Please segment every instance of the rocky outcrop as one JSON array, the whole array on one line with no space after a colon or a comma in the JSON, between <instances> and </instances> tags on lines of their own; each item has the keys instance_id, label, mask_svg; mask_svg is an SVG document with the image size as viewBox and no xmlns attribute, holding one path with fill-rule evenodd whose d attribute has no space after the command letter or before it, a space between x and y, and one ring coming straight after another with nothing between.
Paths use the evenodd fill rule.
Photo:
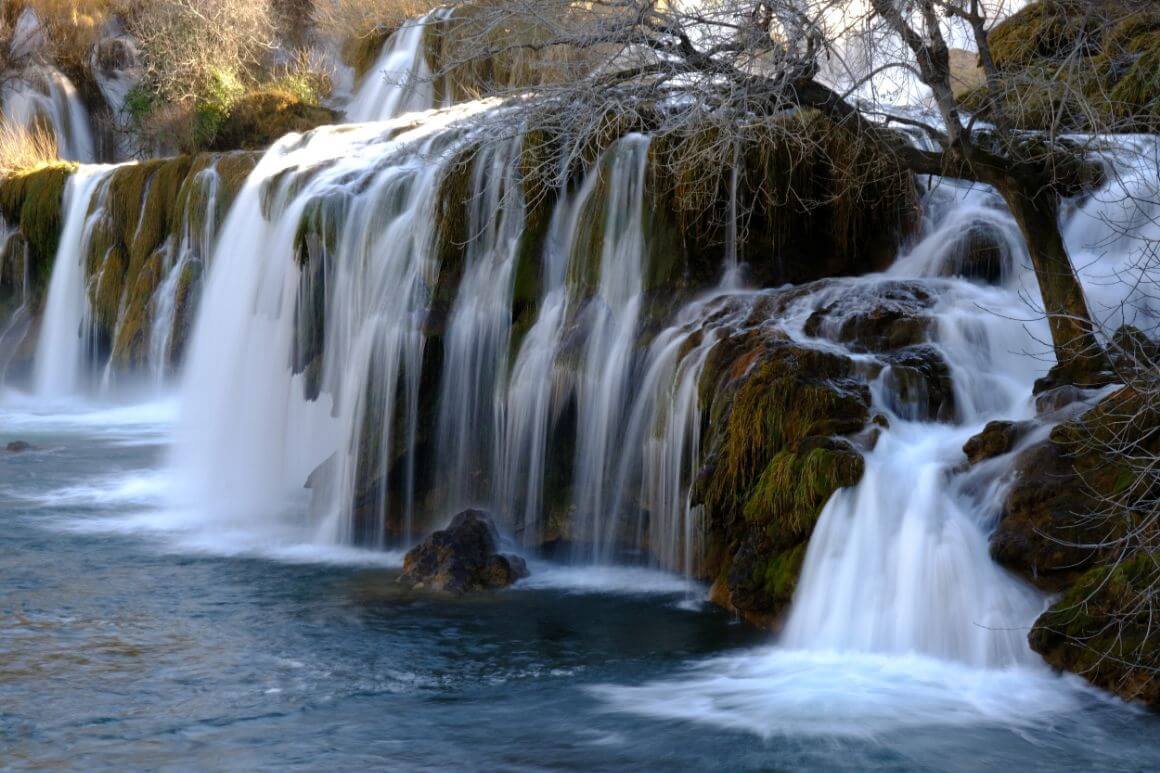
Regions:
<instances>
[{"instance_id":1,"label":"rocky outcrop","mask_svg":"<svg viewBox=\"0 0 1160 773\"><path fill-rule=\"evenodd\" d=\"M1029 638L1032 647L1054 667L1079 674L1094 684L1130 700L1160 708L1160 650L1157 646L1154 615L1156 605L1149 600L1160 586L1160 552L1140 552L1112 565L1098 567L1083 574L1035 624Z\"/></svg>"},{"instance_id":2,"label":"rocky outcrop","mask_svg":"<svg viewBox=\"0 0 1160 773\"><path fill-rule=\"evenodd\" d=\"M1160 649L1156 645L1153 623L1157 590L1160 586L1160 558L1155 551L1160 535L1153 502L1160 493L1160 482L1153 467L1160 453L1160 406L1156 405L1155 392L1125 385L1080 415L1056 426L1048 438L1021 451L1014 460L1014 481L1005 500L1002 516L990 540L993 558L1045 589L1063 594L1036 623L1030 635L1030 645L1055 667L1076 672L1096 684L1129 699L1160 706ZM1021 426L994 422L965 448L970 457L983 458L1011 445Z\"/></svg>"},{"instance_id":3,"label":"rocky outcrop","mask_svg":"<svg viewBox=\"0 0 1160 773\"><path fill-rule=\"evenodd\" d=\"M962 448L969 465L973 466L987 460L1009 453L1033 426L1030 422L1020 422L996 420L988 423L981 432L968 440Z\"/></svg>"},{"instance_id":4,"label":"rocky outcrop","mask_svg":"<svg viewBox=\"0 0 1160 773\"><path fill-rule=\"evenodd\" d=\"M1106 499L1113 498L1131 483L1133 474L1123 459L1108 453L1099 440L1123 429L1120 419L1137 411L1144 396L1126 387L1109 396L1080 417L1056 426L1047 439L1024 450L1014 460L1015 480L1006 497L1002 516L991 539L991 553L997 561L1019 572L1043 588L1056 589L1067 585L1100 561L1104 546L1121 537L1129 524L1110 518L1092 517L1100 511ZM1154 451L1160 453L1160 436L1145 428L1146 422L1137 420L1132 424Z\"/></svg>"},{"instance_id":5,"label":"rocky outcrop","mask_svg":"<svg viewBox=\"0 0 1160 773\"><path fill-rule=\"evenodd\" d=\"M1017 128L1092 131L1156 131L1160 124L1160 104L1155 99L1160 61L1160 10L1149 0L1043 0L1030 4L997 25L988 34L993 57L1000 72L1000 94L1006 119L1015 121ZM962 103L987 115L987 89L981 86L962 95Z\"/></svg>"},{"instance_id":6,"label":"rocky outcrop","mask_svg":"<svg viewBox=\"0 0 1160 773\"><path fill-rule=\"evenodd\" d=\"M705 561L699 573L713 583L710 599L760 626L775 625L792 600L808 541L821 510L836 489L858 483L864 468L861 452L872 439L863 433L870 420L870 396L866 374L853 359L838 353L795 342L776 330L760 329L733 336L714 349L700 387L709 400L709 442L693 499L705 508L708 535ZM775 304L786 299L769 298Z\"/></svg>"},{"instance_id":7,"label":"rocky outcrop","mask_svg":"<svg viewBox=\"0 0 1160 773\"><path fill-rule=\"evenodd\" d=\"M499 536L493 521L487 513L477 510L467 510L456 515L446 529L437 531L406 554L402 581L415 587L458 594L503 588L528 575L526 564L519 556L498 553Z\"/></svg>"}]
</instances>

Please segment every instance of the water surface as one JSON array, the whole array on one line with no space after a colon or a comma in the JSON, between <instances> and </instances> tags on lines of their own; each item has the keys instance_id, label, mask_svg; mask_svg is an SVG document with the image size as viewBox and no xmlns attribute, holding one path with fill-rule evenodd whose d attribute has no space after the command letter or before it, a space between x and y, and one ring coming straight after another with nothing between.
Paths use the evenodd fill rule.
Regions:
<instances>
[{"instance_id":1,"label":"water surface","mask_svg":"<svg viewBox=\"0 0 1160 773\"><path fill-rule=\"evenodd\" d=\"M415 769L441 767L497 770L712 769L796 769L969 770L1000 766L1029 770L1139 770L1160 768L1160 720L1069 680L1042 671L983 672L932 660L781 651L770 639L702 602L704 592L671 575L636 569L601 569L533 563L533 578L508 592L461 602L408 592L395 583L399 555L314 547L287 534L251 533L244 523L199 530L197 514L167 512L164 466L174 406L164 402L126 407L28 405L9 397L0 413L0 441L27 440L38 450L0 456L0 759L6 767L165 768Z\"/></svg>"}]
</instances>

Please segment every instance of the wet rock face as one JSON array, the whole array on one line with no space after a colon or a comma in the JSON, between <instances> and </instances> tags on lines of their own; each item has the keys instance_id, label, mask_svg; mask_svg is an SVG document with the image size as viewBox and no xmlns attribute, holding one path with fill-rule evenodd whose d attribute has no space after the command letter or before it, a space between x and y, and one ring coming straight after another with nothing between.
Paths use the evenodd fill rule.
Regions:
<instances>
[{"instance_id":1,"label":"wet rock face","mask_svg":"<svg viewBox=\"0 0 1160 773\"><path fill-rule=\"evenodd\" d=\"M886 352L924 343L933 323L927 312L936 300L930 289L918 283L894 281L875 284L859 284L841 288L841 292L814 310L805 323L804 332L808 335L841 343L858 352Z\"/></svg>"},{"instance_id":2,"label":"wet rock face","mask_svg":"<svg viewBox=\"0 0 1160 773\"><path fill-rule=\"evenodd\" d=\"M990 421L981 433L970 438L962 448L967 457L968 463L972 466L984 461L1010 452L1032 427L1030 422L998 421Z\"/></svg>"},{"instance_id":3,"label":"wet rock face","mask_svg":"<svg viewBox=\"0 0 1160 773\"><path fill-rule=\"evenodd\" d=\"M1136 452L1160 454L1160 438L1155 431L1156 413L1143 410L1147 397L1127 387L1111 394L1081 416L1054 427L1048 439L1024 449L1013 461L1015 479L1004 504L1003 514L991 538L991 555L1000 563L1020 573L1042 588L1054 590L1071 585L1081 574L1100 564L1132 525L1130 511L1125 507L1122 517L1108 518L1103 512L1124 494L1131 492L1136 475L1122 456L1109 453L1102 443L1137 438Z\"/></svg>"},{"instance_id":4,"label":"wet rock face","mask_svg":"<svg viewBox=\"0 0 1160 773\"><path fill-rule=\"evenodd\" d=\"M1008 256L1002 234L997 231L993 225L985 222L978 222L971 225L956 245L943 269L944 276L956 276L997 285L1003 281L1008 261Z\"/></svg>"},{"instance_id":5,"label":"wet rock face","mask_svg":"<svg viewBox=\"0 0 1160 773\"><path fill-rule=\"evenodd\" d=\"M915 345L884 355L884 360L889 364L882 377L890 409L899 416L918 421L941 421L952 422L956 419L957 411L953 381L949 367L937 349L929 345Z\"/></svg>"},{"instance_id":6,"label":"wet rock face","mask_svg":"<svg viewBox=\"0 0 1160 773\"><path fill-rule=\"evenodd\" d=\"M529 574L523 559L513 555L498 553L499 537L493 521L487 513L477 510L467 510L457 514L447 528L436 532L408 552L404 561L404 571L401 580L416 587L459 594L504 588Z\"/></svg>"}]
</instances>

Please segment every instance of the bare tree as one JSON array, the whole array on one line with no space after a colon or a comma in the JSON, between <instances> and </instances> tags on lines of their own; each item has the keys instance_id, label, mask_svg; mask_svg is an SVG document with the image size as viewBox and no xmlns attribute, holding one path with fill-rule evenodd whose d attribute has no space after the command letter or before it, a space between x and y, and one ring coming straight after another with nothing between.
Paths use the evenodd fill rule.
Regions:
<instances>
[{"instance_id":1,"label":"bare tree","mask_svg":"<svg viewBox=\"0 0 1160 773\"><path fill-rule=\"evenodd\" d=\"M942 175L991 185L1002 195L1023 232L1038 281L1058 363L1055 381L1089 383L1108 370L1107 358L1059 228L1060 201L1097 186L1101 172L1087 157L1102 133L1138 125L1135 116L1104 109L1108 105L1089 94L1075 94L1069 111L1059 110L1040 131L1026 132L1028 71L1003 69L996 61L988 31L1010 8L1007 0L595 0L496 0L458 3L459 51L440 62L442 76L520 53L526 56L560 48L599 54L553 60L544 72L519 84L492 82L493 91L534 89L542 96L535 121L583 146L581 138L595 136L609 116L632 116L652 109L661 131L676 131L709 121L726 128L776 119L803 108L817 110L917 175ZM955 95L950 57L953 42L975 48L984 74L982 94ZM1133 6L1133 0L1087 4L1081 12L1095 16L1081 29L1115 21L1108 7ZM1062 66L1075 66L1090 42L1081 34L1060 42ZM1077 111L1086 116L1087 136L1070 136ZM1060 76L1044 69L1035 85L1053 89ZM726 167L731 142L717 148Z\"/></svg>"}]
</instances>

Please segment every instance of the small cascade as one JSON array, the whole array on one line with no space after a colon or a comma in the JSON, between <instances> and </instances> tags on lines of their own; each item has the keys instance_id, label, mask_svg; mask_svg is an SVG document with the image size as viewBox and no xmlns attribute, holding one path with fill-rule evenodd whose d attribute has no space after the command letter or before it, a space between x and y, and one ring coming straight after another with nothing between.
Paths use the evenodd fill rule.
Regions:
<instances>
[{"instance_id":1,"label":"small cascade","mask_svg":"<svg viewBox=\"0 0 1160 773\"><path fill-rule=\"evenodd\" d=\"M6 121L28 128L46 124L55 135L59 155L64 159L81 162L96 161L96 148L88 115L72 82L56 69L45 65L29 65L19 77L8 81L0 91L0 113Z\"/></svg>"},{"instance_id":2,"label":"small cascade","mask_svg":"<svg viewBox=\"0 0 1160 773\"><path fill-rule=\"evenodd\" d=\"M1047 334L1042 319L1026 324L1025 277L1011 276L1007 287L989 287L954 279L942 287L939 302L930 310L936 324L929 341L949 367L955 390L956 422L915 420L921 411L911 410L890 393L891 366L887 365L870 387L874 405L890 422L866 458L865 472L859 485L837 491L826 505L812 534L782 644L793 649L851 651L896 655L919 654L987 669L1037 662L1026 642L1027 629L1043 609L1042 595L991 561L987 539L996 511L996 493L982 497L971 488L972 479L952 472L962 462L962 445L991 419L1031 419L1036 415L1030 398L1034 381L1050 364L1029 355L1040 350ZM894 269L900 272L911 266L936 275L947 265L949 226L966 218L1000 230L1007 215L986 208L954 207ZM869 276L847 284L870 284L878 280Z\"/></svg>"},{"instance_id":3,"label":"small cascade","mask_svg":"<svg viewBox=\"0 0 1160 773\"><path fill-rule=\"evenodd\" d=\"M417 20L409 21L389 37L375 63L364 77L346 111L348 120L358 122L387 120L407 113L428 110L435 106L435 92L432 74L426 60L424 42L428 26L441 20L447 11L438 9Z\"/></svg>"},{"instance_id":4,"label":"small cascade","mask_svg":"<svg viewBox=\"0 0 1160 773\"><path fill-rule=\"evenodd\" d=\"M37 395L46 398L59 398L74 394L82 385L85 362L85 349L91 342L85 267L93 219L100 216L100 210L93 207L94 200L108 173L108 167L81 166L70 178L65 188L63 226L45 304L34 368L34 388Z\"/></svg>"},{"instance_id":5,"label":"small cascade","mask_svg":"<svg viewBox=\"0 0 1160 773\"><path fill-rule=\"evenodd\" d=\"M195 304L182 302L181 294L194 292L195 278L201 270L201 262L212 254L218 225L222 194L220 177L216 168L211 166L196 173L190 184L188 196L192 203L176 244L168 243L164 254L163 279L154 294L151 303L152 310L149 337L148 366L154 382L158 387L162 386L178 359L174 350L176 332L180 324L179 313L183 308Z\"/></svg>"}]
</instances>

